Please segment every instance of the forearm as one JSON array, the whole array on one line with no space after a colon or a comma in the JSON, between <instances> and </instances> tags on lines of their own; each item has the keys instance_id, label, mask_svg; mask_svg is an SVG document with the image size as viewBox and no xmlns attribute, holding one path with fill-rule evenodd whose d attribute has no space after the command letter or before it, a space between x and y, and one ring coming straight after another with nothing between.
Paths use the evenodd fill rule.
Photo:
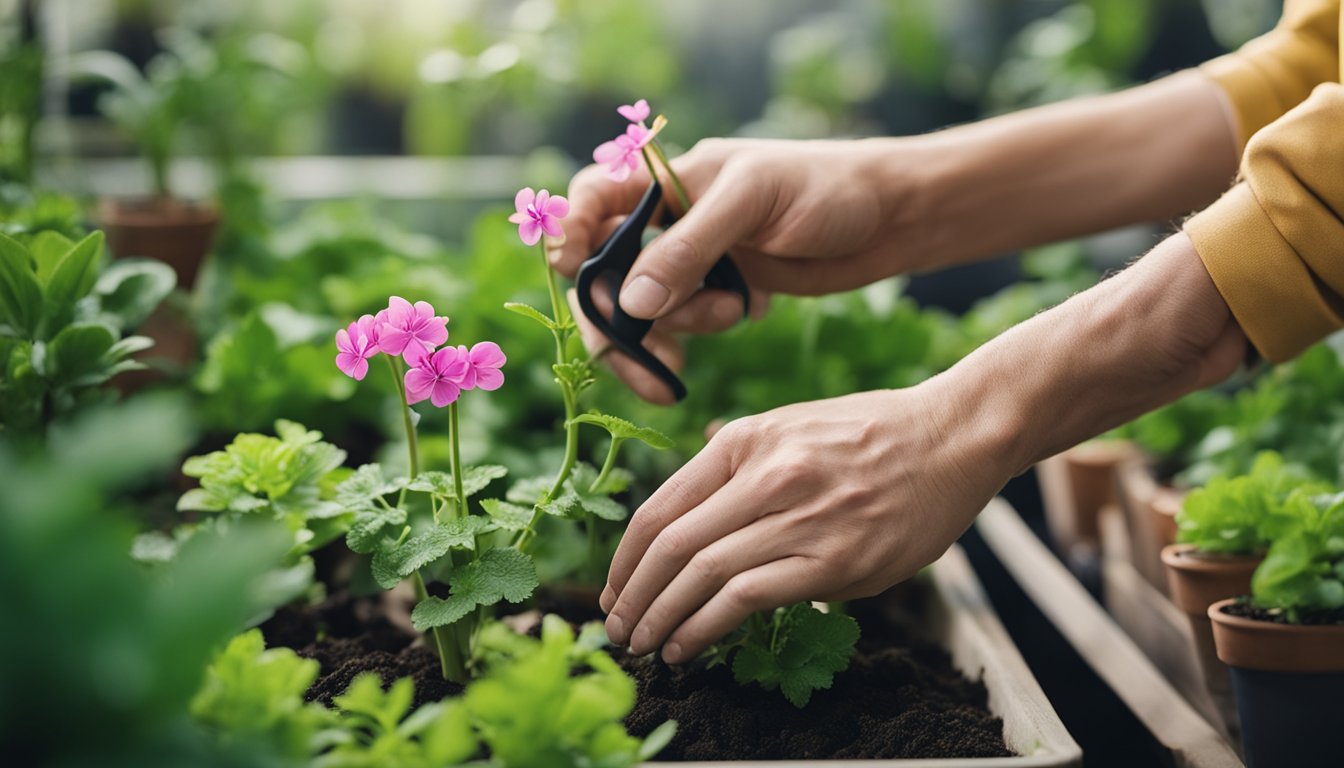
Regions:
<instances>
[{"instance_id":1,"label":"forearm","mask_svg":"<svg viewBox=\"0 0 1344 768\"><path fill-rule=\"evenodd\" d=\"M912 139L880 139L894 152L913 150L920 163L914 199L892 200L893 216L920 215L925 241L916 245L927 255L926 268L939 268L1021 248L1101 231L1131 223L1171 218L1205 206L1225 190L1235 176L1237 164L1234 121L1220 88L1198 72L1184 72L1150 84L1111 94L1037 108ZM901 174L906 163L874 163L878 173ZM882 188L897 190L909 188L891 178Z\"/></svg>"},{"instance_id":2,"label":"forearm","mask_svg":"<svg viewBox=\"0 0 1344 768\"><path fill-rule=\"evenodd\" d=\"M1199 388L1209 386L1231 374L1245 354L1246 342L1188 238L1181 233L1168 239L1124 272L1008 331L977 350L940 377L945 388L949 440L957 437L956 425L974 422L967 445L970 461L1006 462L1011 473Z\"/></svg>"}]
</instances>

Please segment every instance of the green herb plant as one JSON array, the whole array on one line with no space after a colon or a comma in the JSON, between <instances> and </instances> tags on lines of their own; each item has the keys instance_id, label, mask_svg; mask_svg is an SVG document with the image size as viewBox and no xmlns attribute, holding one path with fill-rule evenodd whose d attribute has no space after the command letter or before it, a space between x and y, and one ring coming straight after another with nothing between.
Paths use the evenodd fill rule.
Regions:
<instances>
[{"instance_id":1,"label":"green herb plant","mask_svg":"<svg viewBox=\"0 0 1344 768\"><path fill-rule=\"evenodd\" d=\"M1269 526L1272 542L1265 559L1253 574L1252 595L1257 604L1283 613L1289 623L1344 622L1344 495L1336 489L1320 494L1314 488L1299 488L1293 492L1276 512Z\"/></svg>"},{"instance_id":2,"label":"green herb plant","mask_svg":"<svg viewBox=\"0 0 1344 768\"><path fill-rule=\"evenodd\" d=\"M860 634L859 625L853 618L835 611L824 613L806 602L770 611L755 613L733 634L708 650L705 655L710 666L730 663L736 682L744 685L754 683L768 691L779 690L791 704L799 708L805 707L816 690L830 689L835 675L848 667Z\"/></svg>"},{"instance_id":3,"label":"green herb plant","mask_svg":"<svg viewBox=\"0 0 1344 768\"><path fill-rule=\"evenodd\" d=\"M144 260L121 260L104 264L102 232L94 232L74 242L56 231L30 229L11 236L0 234L0 431L27 434L39 433L55 420L91 403L108 400L114 394L103 385L118 373L144 367L131 357L153 345L148 338L131 334L175 286L175 277L168 266Z\"/></svg>"},{"instance_id":4,"label":"green herb plant","mask_svg":"<svg viewBox=\"0 0 1344 768\"><path fill-rule=\"evenodd\" d=\"M1302 466L1286 463L1278 453L1261 452L1246 475L1216 477L1187 495L1177 516L1177 542L1193 544L1203 552L1231 554L1250 554L1263 552L1269 547L1271 539L1290 494L1327 492L1330 486L1317 480Z\"/></svg>"}]
</instances>

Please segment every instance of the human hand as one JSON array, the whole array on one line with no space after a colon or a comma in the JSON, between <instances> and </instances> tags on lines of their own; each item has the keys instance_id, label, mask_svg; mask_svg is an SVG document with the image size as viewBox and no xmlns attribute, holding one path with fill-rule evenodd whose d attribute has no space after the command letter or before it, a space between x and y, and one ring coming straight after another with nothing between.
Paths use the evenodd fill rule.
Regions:
<instances>
[{"instance_id":1,"label":"human hand","mask_svg":"<svg viewBox=\"0 0 1344 768\"><path fill-rule=\"evenodd\" d=\"M622 308L633 317L658 319L645 342L651 352L677 371L682 353L675 333L718 333L742 318L741 301L734 293L702 289L703 277L723 253L730 253L752 288L752 313L759 318L770 292L815 295L857 287L916 266L915 223L922 220L913 206L914 173L907 186L882 184L878 169L892 167L900 153L898 144L859 141L811 142L722 139L704 141L671 163L696 202L687 214L644 250L629 273L620 297ZM580 171L569 187L570 212L565 243L552 252L552 262L563 274L572 275L638 203L650 180L643 167L624 183L613 183L598 165ZM663 385L622 354L610 355L614 371L641 396L656 403L672 400ZM603 337L576 312L586 343L594 354L606 348ZM609 312L612 304L603 289L593 295L600 311Z\"/></svg>"},{"instance_id":2,"label":"human hand","mask_svg":"<svg viewBox=\"0 0 1344 768\"><path fill-rule=\"evenodd\" d=\"M993 430L994 414L983 415L966 429L950 430L955 418L976 417L979 408L955 404L941 378L911 388L870 392L789 406L731 422L712 437L706 448L663 485L634 515L614 558L601 602L611 640L639 654L661 647L669 663L688 662L754 612L806 600L841 600L872 595L910 577L944 552L1017 468L992 435L1010 435L1012 430Z\"/></svg>"}]
</instances>

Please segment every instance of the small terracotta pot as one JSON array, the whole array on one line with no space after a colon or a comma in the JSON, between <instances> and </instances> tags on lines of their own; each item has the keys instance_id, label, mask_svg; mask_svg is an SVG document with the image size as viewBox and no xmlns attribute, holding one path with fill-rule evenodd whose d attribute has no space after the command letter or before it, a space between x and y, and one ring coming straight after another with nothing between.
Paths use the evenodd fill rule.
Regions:
<instances>
[{"instance_id":1,"label":"small terracotta pot","mask_svg":"<svg viewBox=\"0 0 1344 768\"><path fill-rule=\"evenodd\" d=\"M1117 502L1117 468L1124 462L1135 456L1135 448L1127 441L1091 441L1076 446L1041 463L1038 467L1038 474L1052 536L1063 554L1074 557L1080 549L1089 551L1094 557L1099 549L1098 513L1104 506Z\"/></svg>"},{"instance_id":2,"label":"small terracotta pot","mask_svg":"<svg viewBox=\"0 0 1344 768\"><path fill-rule=\"evenodd\" d=\"M1118 470L1121 507L1124 511L1131 540L1130 556L1133 566L1157 589L1165 594L1168 590L1168 582L1160 554L1164 547L1174 542L1177 530L1175 518L1181 507L1185 493L1172 487L1158 484L1153 478L1148 462L1139 459L1128 462Z\"/></svg>"},{"instance_id":3,"label":"small terracotta pot","mask_svg":"<svg viewBox=\"0 0 1344 768\"><path fill-rule=\"evenodd\" d=\"M1218 659L1208 609L1214 602L1250 593L1251 575L1262 560L1262 555L1228 555L1202 552L1190 544L1171 544L1161 550L1161 559L1165 566L1171 599L1186 616L1194 638L1196 654L1202 676L1212 699L1233 732L1238 728L1230 672Z\"/></svg>"},{"instance_id":4,"label":"small terracotta pot","mask_svg":"<svg viewBox=\"0 0 1344 768\"><path fill-rule=\"evenodd\" d=\"M1344 758L1344 730L1339 707L1339 697L1344 688L1344 625L1312 626L1280 624L1231 615L1223 611L1236 600L1228 599L1212 604L1208 610L1219 658L1231 668L1233 687L1241 722L1243 746L1247 767L1288 766L1299 768L1338 766Z\"/></svg>"},{"instance_id":5,"label":"small terracotta pot","mask_svg":"<svg viewBox=\"0 0 1344 768\"><path fill-rule=\"evenodd\" d=\"M208 253L219 221L218 212L213 205L167 198L101 199L97 209L97 217L106 234L108 246L114 257L143 257L163 261L175 271L178 288L187 293L192 292L201 265ZM154 347L135 356L149 368L118 375L115 384L126 394L181 374L193 367L198 355L198 339L187 305L170 297L142 325L138 332L154 340Z\"/></svg>"},{"instance_id":6,"label":"small terracotta pot","mask_svg":"<svg viewBox=\"0 0 1344 768\"><path fill-rule=\"evenodd\" d=\"M201 263L209 252L219 221L218 211L213 205L169 198L134 198L130 199L103 199L98 204L96 216L106 235L108 246L115 257L146 257L162 261L172 267L177 275L178 287L188 292L193 289Z\"/></svg>"}]
</instances>

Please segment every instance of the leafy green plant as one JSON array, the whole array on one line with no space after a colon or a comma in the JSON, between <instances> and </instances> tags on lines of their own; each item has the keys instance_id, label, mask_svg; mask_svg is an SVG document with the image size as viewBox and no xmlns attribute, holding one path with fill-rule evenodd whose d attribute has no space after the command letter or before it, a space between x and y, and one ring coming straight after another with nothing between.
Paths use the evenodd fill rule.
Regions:
<instances>
[{"instance_id":1,"label":"leafy green plant","mask_svg":"<svg viewBox=\"0 0 1344 768\"><path fill-rule=\"evenodd\" d=\"M46 230L9 237L0 233L0 430L30 434L84 405L109 398L110 393L100 386L119 373L144 367L131 357L153 344L147 337L129 335L173 288L176 279L168 266L139 260L122 260L103 266L103 233L95 232L73 242L57 232Z\"/></svg>"},{"instance_id":2,"label":"leafy green plant","mask_svg":"<svg viewBox=\"0 0 1344 768\"><path fill-rule=\"evenodd\" d=\"M319 664L316 660L301 658L292 650L284 648L266 649L260 629L252 629L232 639L206 669L204 682L189 704L192 717L212 732L218 742L227 747L297 760L311 756L321 745L320 734L335 724L335 713L321 705L304 702L303 694L318 676Z\"/></svg>"},{"instance_id":3,"label":"leafy green plant","mask_svg":"<svg viewBox=\"0 0 1344 768\"><path fill-rule=\"evenodd\" d=\"M414 689L411 678L399 678L385 692L382 681L376 673L363 673L355 678L345 693L332 700L339 713L342 730L332 735L333 748L313 761L322 768L375 768L395 765L410 768L436 768L458 765L478 752L478 743L465 708L460 701L450 700L424 705L411 713Z\"/></svg>"},{"instance_id":4,"label":"leafy green plant","mask_svg":"<svg viewBox=\"0 0 1344 768\"><path fill-rule=\"evenodd\" d=\"M239 765L245 762L216 748L191 724L186 711L210 657L252 617L293 597L293 591L274 588L265 575L281 561L288 546L286 532L267 522L205 533L184 546L177 559L164 569L148 572L127 557L137 503L127 497L127 489L170 466L193 440L190 411L180 397L138 397L113 408L92 408L53 429L49 439L37 447L0 436L0 576L8 586L0 592L0 610L12 623L0 639L0 738L8 762L20 765Z\"/></svg>"},{"instance_id":5,"label":"leafy green plant","mask_svg":"<svg viewBox=\"0 0 1344 768\"><path fill-rule=\"evenodd\" d=\"M1291 493L1329 491L1329 486L1318 481L1303 467L1285 463L1277 453L1263 452L1256 457L1248 474L1229 477L1216 477L1187 495L1177 516L1178 542L1195 544L1202 551L1218 553L1243 554L1262 552L1269 546L1276 524Z\"/></svg>"},{"instance_id":6,"label":"leafy green plant","mask_svg":"<svg viewBox=\"0 0 1344 768\"><path fill-rule=\"evenodd\" d=\"M731 663L734 678L740 684L756 683L767 691L779 690L794 706L801 708L807 705L814 691L830 688L835 674L847 669L860 633L859 626L853 618L837 612L822 612L806 602L764 613L756 613L729 637L706 652L709 664Z\"/></svg>"},{"instance_id":7,"label":"leafy green plant","mask_svg":"<svg viewBox=\"0 0 1344 768\"><path fill-rule=\"evenodd\" d=\"M1284 611L1289 622L1299 623L1317 614L1329 614L1336 622L1344 619L1344 552L1344 495L1337 492L1313 493L1313 489L1299 488L1293 492L1275 514L1270 526L1272 542L1265 559L1253 574L1252 593L1256 604Z\"/></svg>"},{"instance_id":8,"label":"leafy green plant","mask_svg":"<svg viewBox=\"0 0 1344 768\"><path fill-rule=\"evenodd\" d=\"M76 79L98 81L112 86L100 96L99 105L104 115L135 143L149 166L155 196L163 198L172 196L168 169L187 132L193 133L213 156L221 182L238 177L243 144L282 110L286 100L295 96L283 87L305 63L305 50L272 34L220 40L214 45L189 29L168 28L159 35L164 50L148 63L143 73L126 58L112 51L89 51L74 55L67 63L67 73ZM274 101L266 110L258 108L258 100Z\"/></svg>"},{"instance_id":9,"label":"leafy green plant","mask_svg":"<svg viewBox=\"0 0 1344 768\"><path fill-rule=\"evenodd\" d=\"M301 560L302 556L345 534L354 515L336 500L338 483L350 473L340 468L347 454L332 444L321 441L322 434L283 419L275 423L276 436L242 432L222 450L188 458L181 469L185 476L199 478L200 486L184 493L177 502L178 511L210 514L205 523L180 525L170 536L160 533L147 533L137 539L132 553L143 562L171 561L182 541L192 538L200 529L232 525L246 518L277 520L292 534L291 563L302 566L293 573L296 579L311 566Z\"/></svg>"},{"instance_id":10,"label":"leafy green plant","mask_svg":"<svg viewBox=\"0 0 1344 768\"><path fill-rule=\"evenodd\" d=\"M626 732L622 722L635 705L636 685L602 648L607 639L599 623L585 626L577 639L567 622L550 614L543 619L540 640L517 635L501 625L494 625L483 644L493 654L487 675L471 684L462 699L494 761L509 768L556 768L588 766L623 768L653 758L675 735L675 722L664 723L642 741Z\"/></svg>"}]
</instances>

